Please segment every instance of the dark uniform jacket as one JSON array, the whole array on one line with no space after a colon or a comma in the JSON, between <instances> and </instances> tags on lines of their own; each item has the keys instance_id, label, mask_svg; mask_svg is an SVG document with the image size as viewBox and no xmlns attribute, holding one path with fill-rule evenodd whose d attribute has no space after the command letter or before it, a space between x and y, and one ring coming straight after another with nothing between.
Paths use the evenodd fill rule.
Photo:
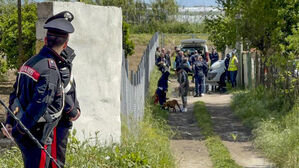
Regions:
<instances>
[{"instance_id":1,"label":"dark uniform jacket","mask_svg":"<svg viewBox=\"0 0 299 168\"><path fill-rule=\"evenodd\" d=\"M194 74L195 76L199 76L201 77L205 76L206 73L208 69L208 65L204 62L197 60L199 61L195 61L193 65Z\"/></svg>"},{"instance_id":2,"label":"dark uniform jacket","mask_svg":"<svg viewBox=\"0 0 299 168\"><path fill-rule=\"evenodd\" d=\"M64 86L65 100L65 106L63 111L61 120L59 122L59 126L67 127L71 127L72 125L72 121L71 123L70 118L73 118L77 116L78 112L77 110L80 109L79 103L77 99L76 90L76 86L75 81L72 74L72 62L75 56L74 50L69 47L67 47L61 54L61 56L66 60L64 61L60 61L58 62L58 66L61 76L62 82Z\"/></svg>"},{"instance_id":3,"label":"dark uniform jacket","mask_svg":"<svg viewBox=\"0 0 299 168\"><path fill-rule=\"evenodd\" d=\"M170 73L167 71L163 73L158 82L158 89L162 90L163 91L167 91L168 89L168 80Z\"/></svg>"},{"instance_id":4,"label":"dark uniform jacket","mask_svg":"<svg viewBox=\"0 0 299 168\"><path fill-rule=\"evenodd\" d=\"M177 67L181 66L182 62L182 57L183 56L177 55L175 59L176 67Z\"/></svg>"},{"instance_id":5,"label":"dark uniform jacket","mask_svg":"<svg viewBox=\"0 0 299 168\"><path fill-rule=\"evenodd\" d=\"M219 57L217 52L213 52L215 53L210 53L209 57L210 55L211 65L217 61L218 61Z\"/></svg>"},{"instance_id":6,"label":"dark uniform jacket","mask_svg":"<svg viewBox=\"0 0 299 168\"><path fill-rule=\"evenodd\" d=\"M17 79L14 85L14 92L10 94L9 106L13 112L15 109L14 105L17 99L24 113L20 115L20 119L24 126L29 129L37 139L43 143L45 143L51 132L52 126L57 125L64 105L64 98L63 87L61 84L61 79L56 62L60 61L61 57L53 50L45 46L42 49L39 54L29 59L20 69L18 73ZM14 126L12 132L13 137L17 140L27 137L26 136L23 129L19 125L15 125L15 121L8 114L6 123Z\"/></svg>"}]
</instances>

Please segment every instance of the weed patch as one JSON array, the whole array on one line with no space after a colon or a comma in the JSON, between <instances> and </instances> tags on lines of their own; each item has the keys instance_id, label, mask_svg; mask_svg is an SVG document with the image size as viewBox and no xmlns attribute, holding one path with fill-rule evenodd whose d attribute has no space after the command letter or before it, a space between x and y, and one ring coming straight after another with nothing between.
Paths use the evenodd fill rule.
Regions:
<instances>
[{"instance_id":1,"label":"weed patch","mask_svg":"<svg viewBox=\"0 0 299 168\"><path fill-rule=\"evenodd\" d=\"M205 136L206 140L205 139L205 144L208 150L214 167L217 168L241 168L241 166L237 165L233 159L232 161L230 154L228 150L222 143L222 142L218 135L217 137L213 131L213 127L210 114L208 112L205 106L204 102L199 101L195 103L194 110L194 114L199 126L201 129L201 133Z\"/></svg>"},{"instance_id":2,"label":"weed patch","mask_svg":"<svg viewBox=\"0 0 299 168\"><path fill-rule=\"evenodd\" d=\"M235 93L232 104L235 114L241 118L245 124L253 129L253 133L255 137L254 142L255 147L261 150L264 154L268 158L278 166L276 167L289 168L294 168L299 166L299 145L298 141L299 137L299 100L295 101L295 104L290 111L290 104L282 97L277 97L267 90L261 87L257 88L249 91Z\"/></svg>"}]
</instances>

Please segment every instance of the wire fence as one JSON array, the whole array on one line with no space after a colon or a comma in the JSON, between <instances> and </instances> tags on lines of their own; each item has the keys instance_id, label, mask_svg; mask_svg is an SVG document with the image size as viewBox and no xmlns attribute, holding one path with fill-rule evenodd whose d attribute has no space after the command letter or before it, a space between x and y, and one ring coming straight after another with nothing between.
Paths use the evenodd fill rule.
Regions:
<instances>
[{"instance_id":1,"label":"wire fence","mask_svg":"<svg viewBox=\"0 0 299 168\"><path fill-rule=\"evenodd\" d=\"M123 55L122 67L122 71L121 100L121 108L122 116L128 121L138 121L142 119L144 114L145 99L148 92L150 77L151 71L153 70L155 63L155 52L159 42L159 34L155 33L148 45L143 55L139 64L136 72L129 70L129 66L128 61Z\"/></svg>"}]
</instances>

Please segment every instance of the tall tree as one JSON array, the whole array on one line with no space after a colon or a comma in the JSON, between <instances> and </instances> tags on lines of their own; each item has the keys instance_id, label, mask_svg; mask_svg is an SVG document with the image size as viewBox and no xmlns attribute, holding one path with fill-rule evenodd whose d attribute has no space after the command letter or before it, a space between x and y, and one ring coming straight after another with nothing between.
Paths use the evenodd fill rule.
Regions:
<instances>
[{"instance_id":1,"label":"tall tree","mask_svg":"<svg viewBox=\"0 0 299 168\"><path fill-rule=\"evenodd\" d=\"M151 5L154 18L159 21L167 22L169 18L167 17L174 15L178 13L178 6L175 0L156 0L152 2Z\"/></svg>"},{"instance_id":2,"label":"tall tree","mask_svg":"<svg viewBox=\"0 0 299 168\"><path fill-rule=\"evenodd\" d=\"M22 4L21 0L18 0L17 2L18 24L18 53L19 57L18 62L18 66L22 66L21 65L25 60L27 58L24 58L23 46L22 39Z\"/></svg>"}]
</instances>

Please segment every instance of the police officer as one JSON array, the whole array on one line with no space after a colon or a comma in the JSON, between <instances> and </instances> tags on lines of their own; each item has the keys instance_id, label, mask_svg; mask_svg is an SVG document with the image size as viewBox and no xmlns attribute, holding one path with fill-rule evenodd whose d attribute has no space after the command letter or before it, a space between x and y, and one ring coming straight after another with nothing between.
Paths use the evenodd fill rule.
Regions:
<instances>
[{"instance_id":1,"label":"police officer","mask_svg":"<svg viewBox=\"0 0 299 168\"><path fill-rule=\"evenodd\" d=\"M166 101L166 94L168 90L168 79L170 74L168 70L165 70L162 75L158 81L158 87L156 91L156 95L157 94L160 105L163 105Z\"/></svg>"},{"instance_id":2,"label":"police officer","mask_svg":"<svg viewBox=\"0 0 299 168\"><path fill-rule=\"evenodd\" d=\"M16 113L20 120L43 146L50 153L51 148L47 147L52 143L53 133L53 129L57 124L64 108L64 93L60 75L57 63L64 60L60 55L63 50L67 47L69 37L69 33L74 33L74 28L68 19L72 16L69 14L64 14L63 18L61 17L52 17L43 27L48 30L45 40L46 44L37 55L32 57L23 64L19 70L16 81L14 85L14 91L10 96L9 104L10 109ZM45 153L26 135L24 131L8 114L6 122L6 126L11 133L22 153L25 168L49 167L49 159Z\"/></svg>"},{"instance_id":3,"label":"police officer","mask_svg":"<svg viewBox=\"0 0 299 168\"><path fill-rule=\"evenodd\" d=\"M208 68L208 65L203 60L202 56L197 55L195 58L196 60L193 65L194 74L195 82L195 93L194 97L201 97L202 95L202 89L203 79Z\"/></svg>"},{"instance_id":4,"label":"police officer","mask_svg":"<svg viewBox=\"0 0 299 168\"><path fill-rule=\"evenodd\" d=\"M61 57L62 59L57 62L57 64L61 77L62 83L64 87L65 99L65 105L63 111L62 116L57 126L53 131L53 141L51 147L51 154L54 159L56 159L60 167L64 168L66 150L68 139L69 131L72 126L72 122L79 118L80 114L81 114L78 100L76 94L76 86L74 78L72 74L72 62L76 55L71 47L67 46L68 47L61 52ZM67 20L71 22L74 19L73 14L68 11L65 11L60 13L49 18L46 22L47 23L52 20L56 18L65 18L65 16L69 16ZM57 166L53 162L49 165L53 168Z\"/></svg>"},{"instance_id":5,"label":"police officer","mask_svg":"<svg viewBox=\"0 0 299 168\"><path fill-rule=\"evenodd\" d=\"M65 50L62 51L61 56L66 61L59 61L57 65L60 72L62 82L64 86L65 100L65 106L63 111L62 116L57 126L53 131L53 142L51 146L52 151L52 155L57 161L60 167L63 168L65 163L65 157L68 140L69 131L72 127L72 122L78 119L81 113L79 103L77 99L76 92L76 86L74 78L72 72L72 62L76 55L75 54L73 49L68 46ZM56 167L52 161L52 168Z\"/></svg>"}]
</instances>

